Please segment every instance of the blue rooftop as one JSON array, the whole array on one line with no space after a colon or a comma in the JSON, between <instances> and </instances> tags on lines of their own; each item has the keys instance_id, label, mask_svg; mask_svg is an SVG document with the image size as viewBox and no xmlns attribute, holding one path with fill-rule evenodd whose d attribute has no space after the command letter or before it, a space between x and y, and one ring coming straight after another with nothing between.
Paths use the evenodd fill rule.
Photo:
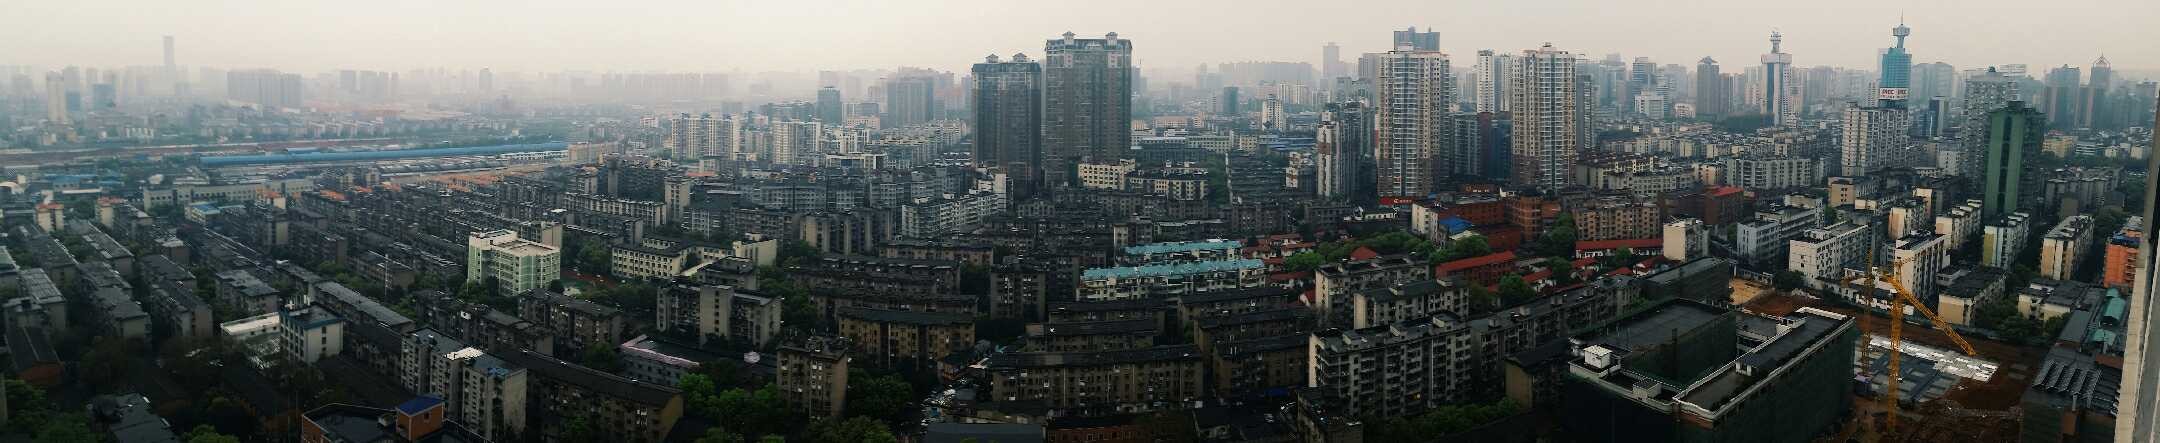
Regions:
<instances>
[{"instance_id":1,"label":"blue rooftop","mask_svg":"<svg viewBox=\"0 0 2160 443\"><path fill-rule=\"evenodd\" d=\"M422 395L414 398L398 405L396 409L401 413L405 415L414 415L441 404L445 401L435 397Z\"/></svg>"},{"instance_id":2,"label":"blue rooftop","mask_svg":"<svg viewBox=\"0 0 2160 443\"><path fill-rule=\"evenodd\" d=\"M1450 235L1460 233L1468 230L1473 227L1473 224L1461 218L1452 216L1438 221L1439 224L1447 228Z\"/></svg>"},{"instance_id":3,"label":"blue rooftop","mask_svg":"<svg viewBox=\"0 0 2160 443\"><path fill-rule=\"evenodd\" d=\"M1155 243L1131 246L1124 248L1125 255L1146 255L1187 252L1209 250L1236 249L1242 246L1241 242L1234 240L1224 240L1217 239L1211 240L1177 242Z\"/></svg>"},{"instance_id":4,"label":"blue rooftop","mask_svg":"<svg viewBox=\"0 0 2160 443\"><path fill-rule=\"evenodd\" d=\"M567 144L559 141L550 143L520 144L449 148L436 148L343 152L311 152L256 155L203 157L201 161L204 166L217 166L328 161L375 160L471 155L484 155L559 150L566 149Z\"/></svg>"},{"instance_id":5,"label":"blue rooftop","mask_svg":"<svg viewBox=\"0 0 2160 443\"><path fill-rule=\"evenodd\" d=\"M1259 268L1265 266L1261 260L1253 259L1235 259L1152 265L1133 267L1097 268L1084 270L1083 279L1096 278L1131 278L1188 274Z\"/></svg>"}]
</instances>

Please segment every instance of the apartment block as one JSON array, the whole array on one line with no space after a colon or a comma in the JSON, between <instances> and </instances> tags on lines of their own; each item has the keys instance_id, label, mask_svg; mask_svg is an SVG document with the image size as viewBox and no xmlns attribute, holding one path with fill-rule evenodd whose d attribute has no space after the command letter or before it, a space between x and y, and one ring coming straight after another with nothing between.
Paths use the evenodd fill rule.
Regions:
<instances>
[{"instance_id":1,"label":"apartment block","mask_svg":"<svg viewBox=\"0 0 2160 443\"><path fill-rule=\"evenodd\" d=\"M837 313L840 334L855 344L856 353L868 364L889 368L901 365L925 365L952 353L969 349L974 345L975 337L973 318L965 314L920 312L856 308L840 308Z\"/></svg>"},{"instance_id":2,"label":"apartment block","mask_svg":"<svg viewBox=\"0 0 2160 443\"><path fill-rule=\"evenodd\" d=\"M494 280L505 293L516 294L536 289L541 289L559 278L561 266L561 253L559 248L533 241L520 239L515 231L498 230L472 233L467 242L466 281L476 283L485 280Z\"/></svg>"},{"instance_id":3,"label":"apartment block","mask_svg":"<svg viewBox=\"0 0 2160 443\"><path fill-rule=\"evenodd\" d=\"M1127 350L1087 352L1004 353L992 355L985 363L995 397L979 408L994 409L998 403L1036 403L1053 410L1083 410L1132 413L1179 407L1182 403L1204 395L1204 362L1197 349L1188 344Z\"/></svg>"},{"instance_id":4,"label":"apartment block","mask_svg":"<svg viewBox=\"0 0 2160 443\"><path fill-rule=\"evenodd\" d=\"M582 352L593 347L612 347L622 342L625 320L619 309L614 308L544 289L526 291L518 297L519 317L540 325L553 333L555 345L562 347L566 353Z\"/></svg>"},{"instance_id":5,"label":"apartment block","mask_svg":"<svg viewBox=\"0 0 2160 443\"><path fill-rule=\"evenodd\" d=\"M2069 280L2075 272L2078 265L2093 243L2094 219L2088 215L2077 215L2065 218L2044 234L2041 245L2041 253L2039 265L2039 277L2048 279Z\"/></svg>"}]
</instances>

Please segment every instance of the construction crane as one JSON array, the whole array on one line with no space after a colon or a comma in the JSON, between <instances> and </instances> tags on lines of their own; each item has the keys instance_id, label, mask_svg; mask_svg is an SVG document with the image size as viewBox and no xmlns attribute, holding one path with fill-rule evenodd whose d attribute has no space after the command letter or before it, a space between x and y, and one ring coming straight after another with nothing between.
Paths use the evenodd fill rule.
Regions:
<instances>
[{"instance_id":1,"label":"construction crane","mask_svg":"<svg viewBox=\"0 0 2160 443\"><path fill-rule=\"evenodd\" d=\"M1908 304L1917 312L1928 318L1937 329L1943 332L1968 356L1977 356L1976 350L1952 326L1929 309L1907 288L1895 277L1895 265L1890 272L1879 270L1875 271L1891 284L1898 297L1891 298L1889 311L1891 318L1890 331L1889 364L1886 387L1889 395L1885 397L1887 411L1885 433L1895 433L1898 421L1898 398L1897 391L1900 381L1900 364L1904 307Z\"/></svg>"}]
</instances>

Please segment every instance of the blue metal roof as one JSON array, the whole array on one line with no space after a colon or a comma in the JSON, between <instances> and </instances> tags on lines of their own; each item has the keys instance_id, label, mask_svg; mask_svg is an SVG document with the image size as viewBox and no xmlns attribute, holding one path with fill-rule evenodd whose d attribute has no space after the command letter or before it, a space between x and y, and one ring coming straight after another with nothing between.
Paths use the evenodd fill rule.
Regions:
<instances>
[{"instance_id":1,"label":"blue metal roof","mask_svg":"<svg viewBox=\"0 0 2160 443\"><path fill-rule=\"evenodd\" d=\"M201 159L204 166L216 166L334 161L375 160L473 155L482 155L559 150L566 149L567 144L560 142L521 144L450 148L430 148L374 151L338 152L312 152L235 156L223 156L205 157Z\"/></svg>"},{"instance_id":2,"label":"blue metal roof","mask_svg":"<svg viewBox=\"0 0 2160 443\"><path fill-rule=\"evenodd\" d=\"M1460 233L1468 230L1472 228L1473 224L1461 218L1452 216L1438 221L1439 224L1447 228L1450 235Z\"/></svg>"},{"instance_id":3,"label":"blue metal roof","mask_svg":"<svg viewBox=\"0 0 2160 443\"><path fill-rule=\"evenodd\" d=\"M442 404L444 400L435 397L423 395L416 397L397 406L397 410L403 414L408 415L414 415L422 412L434 406Z\"/></svg>"}]
</instances>

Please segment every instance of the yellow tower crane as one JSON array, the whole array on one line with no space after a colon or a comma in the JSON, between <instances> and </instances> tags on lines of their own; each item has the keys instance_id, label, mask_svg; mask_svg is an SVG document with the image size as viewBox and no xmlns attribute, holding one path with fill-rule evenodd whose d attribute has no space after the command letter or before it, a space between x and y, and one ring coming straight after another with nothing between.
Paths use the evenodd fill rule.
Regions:
<instances>
[{"instance_id":1,"label":"yellow tower crane","mask_svg":"<svg viewBox=\"0 0 2160 443\"><path fill-rule=\"evenodd\" d=\"M1929 309L1907 288L1896 277L1896 269L1905 262L1894 262L1887 270L1875 267L1873 254L1868 255L1869 272L1865 275L1845 278L1841 282L1848 290L1853 281L1863 278L1879 279L1890 284L1896 295L1889 298L1888 310L1891 322L1889 326L1889 356L1884 397L1884 407L1887 412L1884 430L1885 435L1894 434L1898 421L1902 334L1905 311L1907 306L1929 319L1935 328L1945 333L1967 356L1977 356L1976 350L1951 325ZM1868 298L1872 299L1876 287L1874 281L1868 281ZM1865 322L1869 315L1861 315L1865 331Z\"/></svg>"}]
</instances>

